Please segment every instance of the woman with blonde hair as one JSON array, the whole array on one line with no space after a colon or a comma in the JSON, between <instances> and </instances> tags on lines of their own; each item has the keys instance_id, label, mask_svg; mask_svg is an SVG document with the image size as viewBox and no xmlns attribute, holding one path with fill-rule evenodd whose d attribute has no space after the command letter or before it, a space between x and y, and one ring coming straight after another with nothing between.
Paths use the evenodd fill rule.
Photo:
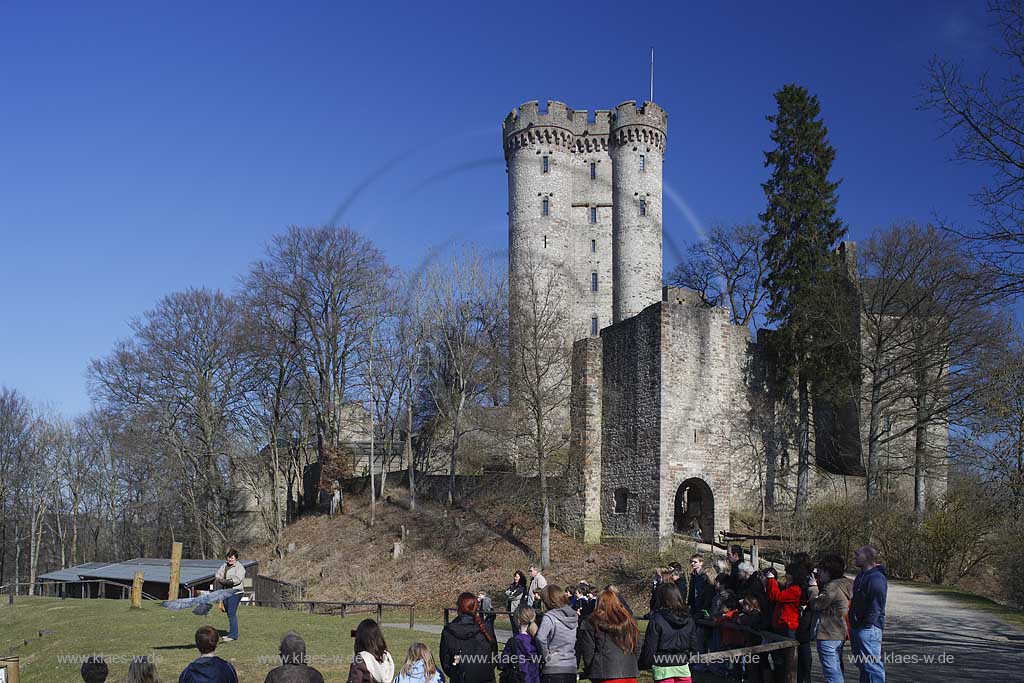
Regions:
<instances>
[{"instance_id":1,"label":"woman with blonde hair","mask_svg":"<svg viewBox=\"0 0 1024 683\"><path fill-rule=\"evenodd\" d=\"M435 663L433 656L427 645L421 642L414 642L408 649L405 661L399 672L396 683L444 683L445 679Z\"/></svg>"},{"instance_id":2,"label":"woman with blonde hair","mask_svg":"<svg viewBox=\"0 0 1024 683\"><path fill-rule=\"evenodd\" d=\"M156 672L156 665L148 656L138 656L133 658L129 666L127 678L127 683L159 683Z\"/></svg>"},{"instance_id":3,"label":"woman with blonde hair","mask_svg":"<svg viewBox=\"0 0 1024 683\"><path fill-rule=\"evenodd\" d=\"M639 630L635 618L625 607L616 593L609 589L598 594L597 603L591 616L580 625L577 646L584 668L583 677L595 682L614 680L624 682L635 681L639 674L637 662L638 658Z\"/></svg>"}]
</instances>

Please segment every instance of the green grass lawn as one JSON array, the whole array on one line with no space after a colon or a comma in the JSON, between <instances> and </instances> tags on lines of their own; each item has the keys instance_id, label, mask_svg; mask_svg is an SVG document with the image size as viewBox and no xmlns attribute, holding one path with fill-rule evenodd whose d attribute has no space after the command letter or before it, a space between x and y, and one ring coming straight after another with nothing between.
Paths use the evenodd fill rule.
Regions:
<instances>
[{"instance_id":1,"label":"green grass lawn","mask_svg":"<svg viewBox=\"0 0 1024 683\"><path fill-rule=\"evenodd\" d=\"M6 596L0 604L0 655L8 654L20 657L22 683L81 683L78 672L82 655L103 654L110 662L110 683L123 682L131 656L144 654L154 657L162 683L174 683L182 669L198 654L193 645L194 631L207 623L226 635L227 616L215 610L205 617L167 610L152 602L145 602L141 610L130 610L126 600L70 600L18 597L14 606L7 606ZM261 683L271 667L282 635L292 629L304 637L310 655L327 681L345 681L354 645L350 633L360 620L374 614L340 617L287 610L243 606L239 610L240 640L218 646L217 654L233 663L243 683ZM411 642L424 641L436 655L440 636L423 632L392 628L384 630L389 649L399 667ZM408 611L384 614L383 622L408 623ZM426 622L441 623L440 614L423 615Z\"/></svg>"}]
</instances>

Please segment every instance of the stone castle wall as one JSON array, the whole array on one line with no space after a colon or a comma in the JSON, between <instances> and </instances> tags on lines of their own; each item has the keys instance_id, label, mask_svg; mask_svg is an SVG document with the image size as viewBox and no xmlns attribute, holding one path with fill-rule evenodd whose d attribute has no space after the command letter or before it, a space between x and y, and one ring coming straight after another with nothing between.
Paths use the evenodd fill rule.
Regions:
<instances>
[{"instance_id":1,"label":"stone castle wall","mask_svg":"<svg viewBox=\"0 0 1024 683\"><path fill-rule=\"evenodd\" d=\"M604 536L621 536L639 534L657 536L660 499L659 475L660 405L660 341L661 310L653 305L640 314L602 330L602 426L600 495L602 531ZM626 491L624 510L616 512L616 490Z\"/></svg>"},{"instance_id":2,"label":"stone castle wall","mask_svg":"<svg viewBox=\"0 0 1024 683\"><path fill-rule=\"evenodd\" d=\"M660 494L662 499L660 527L662 539L670 538L676 522L677 495L684 482L697 478L709 486L713 495L713 514L706 509L701 517L700 529L709 538L729 528L729 516L732 502L733 460L730 446L737 421L746 412L745 391L745 374L749 350L749 334L746 329L732 324L727 310L673 302L673 290L667 290L665 298L669 300L661 304L662 366L660 459L661 463Z\"/></svg>"}]
</instances>

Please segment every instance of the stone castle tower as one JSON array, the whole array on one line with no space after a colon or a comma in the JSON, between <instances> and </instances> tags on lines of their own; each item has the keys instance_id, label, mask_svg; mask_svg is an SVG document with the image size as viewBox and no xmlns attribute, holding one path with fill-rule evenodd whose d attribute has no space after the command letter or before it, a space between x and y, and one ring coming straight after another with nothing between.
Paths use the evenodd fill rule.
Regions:
<instances>
[{"instance_id":1,"label":"stone castle tower","mask_svg":"<svg viewBox=\"0 0 1024 683\"><path fill-rule=\"evenodd\" d=\"M793 444L778 439L776 423L787 423L792 415L772 413L780 397L765 402L763 373L772 360L766 346L752 340L748 328L734 324L727 309L705 305L695 292L662 287L662 173L667 127L666 113L654 102L626 102L609 111L574 110L551 100L543 113L535 100L512 110L502 123L509 192L509 272L510 314L534 295L526 283L539 269L555 283L562 333L540 348L564 348L566 367L571 366L571 393L565 414L550 416L569 433L569 489L557 512L560 524L593 543L609 537L647 536L666 549L677 534L711 543L730 526L731 511L741 508L766 475L752 465L750 452L773 452L772 462L794 462ZM838 410L815 401L813 409L815 461L812 490L827 498L864 487L861 447L865 428L855 403ZM936 425L929 438L940 462L949 440L945 425ZM942 469L927 484L937 496L946 489ZM894 454L893 472L906 471L906 455ZM515 314L510 317L513 345L517 339ZM850 261L852 244L841 251Z\"/></svg>"},{"instance_id":2,"label":"stone castle tower","mask_svg":"<svg viewBox=\"0 0 1024 683\"><path fill-rule=\"evenodd\" d=\"M534 100L510 112L503 122L503 143L508 175L510 287L513 305L529 264L539 262L559 273L559 286L564 288L566 339L596 336L602 327L634 315L661 298L662 262L662 164L666 138L666 113L651 101L637 108L635 101L626 102L609 111L573 110L561 102L549 101L544 112Z\"/></svg>"}]
</instances>

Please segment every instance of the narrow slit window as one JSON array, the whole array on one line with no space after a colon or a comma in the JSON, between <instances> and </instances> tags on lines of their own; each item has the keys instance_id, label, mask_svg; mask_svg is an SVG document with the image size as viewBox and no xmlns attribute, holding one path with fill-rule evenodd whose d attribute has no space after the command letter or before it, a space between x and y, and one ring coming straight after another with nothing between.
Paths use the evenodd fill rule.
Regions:
<instances>
[{"instance_id":1,"label":"narrow slit window","mask_svg":"<svg viewBox=\"0 0 1024 683\"><path fill-rule=\"evenodd\" d=\"M591 320L591 336L597 336L599 332L599 324L597 316L593 316Z\"/></svg>"},{"instance_id":2,"label":"narrow slit window","mask_svg":"<svg viewBox=\"0 0 1024 683\"><path fill-rule=\"evenodd\" d=\"M598 212L597 207L590 207L590 221L592 225L597 223Z\"/></svg>"},{"instance_id":3,"label":"narrow slit window","mask_svg":"<svg viewBox=\"0 0 1024 683\"><path fill-rule=\"evenodd\" d=\"M546 155L542 157L542 173L546 174L549 173L550 167L549 157Z\"/></svg>"},{"instance_id":4,"label":"narrow slit window","mask_svg":"<svg viewBox=\"0 0 1024 683\"><path fill-rule=\"evenodd\" d=\"M590 165L590 176L591 180L595 180L596 178L596 162L591 162Z\"/></svg>"},{"instance_id":5,"label":"narrow slit window","mask_svg":"<svg viewBox=\"0 0 1024 683\"><path fill-rule=\"evenodd\" d=\"M544 235L543 238L543 246L546 250L548 241L546 235Z\"/></svg>"},{"instance_id":6,"label":"narrow slit window","mask_svg":"<svg viewBox=\"0 0 1024 683\"><path fill-rule=\"evenodd\" d=\"M645 171L645 155L641 154L639 157L639 170L641 171Z\"/></svg>"},{"instance_id":7,"label":"narrow slit window","mask_svg":"<svg viewBox=\"0 0 1024 683\"><path fill-rule=\"evenodd\" d=\"M614 490L614 514L626 514L628 509L629 490L625 488L619 488Z\"/></svg>"},{"instance_id":8,"label":"narrow slit window","mask_svg":"<svg viewBox=\"0 0 1024 683\"><path fill-rule=\"evenodd\" d=\"M647 204L645 199L641 199L639 206L639 216L647 216Z\"/></svg>"},{"instance_id":9,"label":"narrow slit window","mask_svg":"<svg viewBox=\"0 0 1024 683\"><path fill-rule=\"evenodd\" d=\"M549 216L550 206L550 202L548 198L544 198L542 201L542 216Z\"/></svg>"},{"instance_id":10,"label":"narrow slit window","mask_svg":"<svg viewBox=\"0 0 1024 683\"><path fill-rule=\"evenodd\" d=\"M598 292L598 272L592 272L591 283L591 292Z\"/></svg>"},{"instance_id":11,"label":"narrow slit window","mask_svg":"<svg viewBox=\"0 0 1024 683\"><path fill-rule=\"evenodd\" d=\"M596 253L596 239L592 239L591 242L591 253Z\"/></svg>"}]
</instances>

